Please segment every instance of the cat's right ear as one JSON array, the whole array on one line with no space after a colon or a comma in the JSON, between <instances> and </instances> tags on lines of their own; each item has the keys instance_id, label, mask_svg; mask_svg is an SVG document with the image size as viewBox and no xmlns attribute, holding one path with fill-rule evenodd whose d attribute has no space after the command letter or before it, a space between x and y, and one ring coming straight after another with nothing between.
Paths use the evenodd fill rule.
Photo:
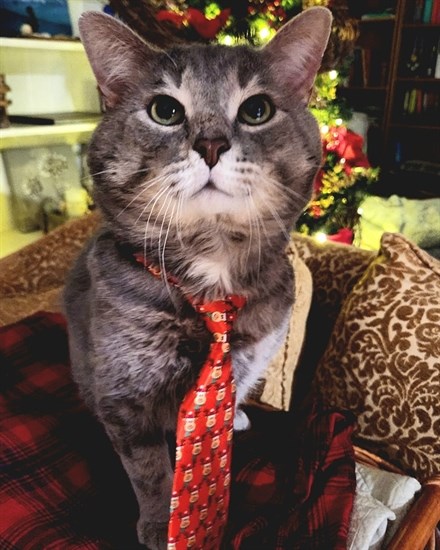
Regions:
<instances>
[{"instance_id":1,"label":"cat's right ear","mask_svg":"<svg viewBox=\"0 0 440 550\"><path fill-rule=\"evenodd\" d=\"M114 107L120 100L123 94L130 88L130 84L148 61L149 53L151 54L153 50L137 35L127 26L113 17L99 12L86 12L79 17L80 36L107 107Z\"/></svg>"}]
</instances>

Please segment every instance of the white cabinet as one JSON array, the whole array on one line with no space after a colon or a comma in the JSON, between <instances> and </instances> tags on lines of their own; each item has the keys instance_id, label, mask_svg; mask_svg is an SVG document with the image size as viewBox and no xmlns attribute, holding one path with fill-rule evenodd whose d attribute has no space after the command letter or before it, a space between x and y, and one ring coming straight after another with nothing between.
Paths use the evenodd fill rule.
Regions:
<instances>
[{"instance_id":1,"label":"white cabinet","mask_svg":"<svg viewBox=\"0 0 440 550\"><path fill-rule=\"evenodd\" d=\"M6 81L11 88L8 98L12 100L7 113L23 115L81 111L99 112L99 99L95 80L82 45L79 41L62 41L46 39L0 38L1 59L0 72L5 75ZM60 142L63 130L49 126L34 126L26 127L20 126L0 130L0 148L40 145ZM90 128L81 126L75 129L74 125L65 125L66 143L79 139L85 139L90 136ZM31 134L36 136L35 143L30 140ZM75 135L69 140L70 133Z\"/></svg>"},{"instance_id":2,"label":"white cabinet","mask_svg":"<svg viewBox=\"0 0 440 550\"><path fill-rule=\"evenodd\" d=\"M0 38L0 70L11 89L7 96L12 102L8 109L8 114L31 115L62 112L100 112L99 97L94 76L89 65L82 44L76 40L61 40L26 38ZM96 125L91 121L50 126L28 125L15 125L5 129L0 129L0 152L6 149L66 144L87 143ZM2 160L0 171L0 256L11 252L33 238L31 234L16 234L9 209L9 188ZM40 236L40 232L36 232L34 237ZM16 245L11 241L16 240Z\"/></svg>"}]
</instances>

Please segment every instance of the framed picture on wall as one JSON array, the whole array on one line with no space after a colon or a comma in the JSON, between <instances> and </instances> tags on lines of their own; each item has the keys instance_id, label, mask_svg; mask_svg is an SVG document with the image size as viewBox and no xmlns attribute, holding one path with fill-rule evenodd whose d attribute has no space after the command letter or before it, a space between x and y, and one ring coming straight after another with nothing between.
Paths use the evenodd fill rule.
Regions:
<instances>
[{"instance_id":1,"label":"framed picture on wall","mask_svg":"<svg viewBox=\"0 0 440 550\"><path fill-rule=\"evenodd\" d=\"M39 34L72 36L72 29L67 0L0 0L0 35L8 37L16 37L24 34L28 35L34 33Z\"/></svg>"},{"instance_id":2,"label":"framed picture on wall","mask_svg":"<svg viewBox=\"0 0 440 550\"><path fill-rule=\"evenodd\" d=\"M66 197L71 193L71 189L83 190L87 194L80 181L79 159L73 148L68 145L56 145L48 147L26 148L4 150L2 153L11 194L12 212L13 220L17 229L23 232L28 232L40 229L46 229L48 215L54 220L58 217L60 222L65 221Z\"/></svg>"}]
</instances>

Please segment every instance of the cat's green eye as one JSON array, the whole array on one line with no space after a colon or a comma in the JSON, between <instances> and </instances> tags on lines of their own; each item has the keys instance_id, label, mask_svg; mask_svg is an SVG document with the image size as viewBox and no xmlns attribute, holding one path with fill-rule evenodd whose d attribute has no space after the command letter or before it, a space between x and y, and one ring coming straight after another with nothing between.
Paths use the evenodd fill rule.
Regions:
<instances>
[{"instance_id":1,"label":"cat's green eye","mask_svg":"<svg viewBox=\"0 0 440 550\"><path fill-rule=\"evenodd\" d=\"M184 108L177 100L170 96L164 95L159 95L154 98L148 106L147 111L152 120L161 125L170 126L182 123L185 118L185 112Z\"/></svg>"},{"instance_id":2,"label":"cat's green eye","mask_svg":"<svg viewBox=\"0 0 440 550\"><path fill-rule=\"evenodd\" d=\"M243 102L239 108L238 114L238 118L240 122L250 125L259 125L264 123L271 119L275 112L275 108L268 96L260 94L252 96Z\"/></svg>"}]
</instances>

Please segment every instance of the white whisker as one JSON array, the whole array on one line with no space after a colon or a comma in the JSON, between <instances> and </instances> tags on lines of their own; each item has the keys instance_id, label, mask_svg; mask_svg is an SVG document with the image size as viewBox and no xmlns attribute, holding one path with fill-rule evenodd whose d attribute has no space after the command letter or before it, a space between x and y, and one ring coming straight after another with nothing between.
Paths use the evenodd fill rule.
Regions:
<instances>
[{"instance_id":1,"label":"white whisker","mask_svg":"<svg viewBox=\"0 0 440 550\"><path fill-rule=\"evenodd\" d=\"M94 177L102 174L109 173L114 171L114 169L107 169L94 173L90 173L82 177L80 181L86 180L90 178L94 178Z\"/></svg>"},{"instance_id":2,"label":"white whisker","mask_svg":"<svg viewBox=\"0 0 440 550\"><path fill-rule=\"evenodd\" d=\"M287 241L291 240L290 239L290 235L285 225L281 219L279 215L270 204L268 200L264 200L265 205L271 214L273 218L281 230ZM259 191L255 186L254 191L261 195Z\"/></svg>"},{"instance_id":3,"label":"white whisker","mask_svg":"<svg viewBox=\"0 0 440 550\"><path fill-rule=\"evenodd\" d=\"M169 197L172 192L171 186L169 184L166 189L168 190L168 192L166 196L155 217L154 223L151 232L151 237L150 241L152 245L152 242L154 231L156 227L156 223L160 216L164 207L167 206L168 209L168 202L167 202ZM162 227L159 233L159 239L161 233ZM153 213L154 207L154 206L153 206L152 211ZM149 218L150 220L150 215Z\"/></svg>"},{"instance_id":4,"label":"white whisker","mask_svg":"<svg viewBox=\"0 0 440 550\"><path fill-rule=\"evenodd\" d=\"M294 198L298 199L302 202L308 202L309 197L302 194L288 187L277 180L273 178L267 178L267 182L277 187L281 192L289 194ZM293 175L292 177L285 180L285 184L287 184L295 178Z\"/></svg>"},{"instance_id":5,"label":"white whisker","mask_svg":"<svg viewBox=\"0 0 440 550\"><path fill-rule=\"evenodd\" d=\"M257 283L259 279L261 264L261 234L259 224L259 216L258 212L255 208L255 204L252 201L251 193L250 190L246 198L246 202L249 214L251 213L253 205L254 209L256 218L256 230L258 242L258 252L257 273ZM248 250L248 259L250 253L251 239L253 234L252 231L252 222L250 219L250 240Z\"/></svg>"},{"instance_id":6,"label":"white whisker","mask_svg":"<svg viewBox=\"0 0 440 550\"><path fill-rule=\"evenodd\" d=\"M184 199L182 194L179 194L176 217L176 230L178 239L183 250L184 246L184 245L182 237L182 221L181 216L183 205L183 201Z\"/></svg>"},{"instance_id":7,"label":"white whisker","mask_svg":"<svg viewBox=\"0 0 440 550\"><path fill-rule=\"evenodd\" d=\"M117 171L113 168L109 168L111 169L108 169L93 173L91 173L81 178L81 181L84 180L91 178L93 179L96 176L108 173L114 173ZM149 168L145 168L143 169L139 169L134 171L127 175L130 176L139 173L147 172L151 169Z\"/></svg>"},{"instance_id":8,"label":"white whisker","mask_svg":"<svg viewBox=\"0 0 440 550\"><path fill-rule=\"evenodd\" d=\"M248 195L246 195L246 204L248 216L249 228L249 240L247 254L246 259L246 263L248 264L251 251L252 241L253 235L252 222L252 218Z\"/></svg>"},{"instance_id":9,"label":"white whisker","mask_svg":"<svg viewBox=\"0 0 440 550\"><path fill-rule=\"evenodd\" d=\"M152 187L160 181L163 177L162 175L147 181L139 186L142 187L142 188L128 204L118 213L117 218L134 202L146 191ZM143 211L141 215L142 215L144 211Z\"/></svg>"},{"instance_id":10,"label":"white whisker","mask_svg":"<svg viewBox=\"0 0 440 550\"><path fill-rule=\"evenodd\" d=\"M171 297L171 290L169 286L165 263L165 250L166 244L168 237L171 224L172 216L174 212L176 202L174 202L173 210L169 221L167 230L162 249L161 251L161 244L164 225L166 220L169 207L173 200L170 200L170 196L172 192L172 189L170 189L164 200L164 204L166 204L166 208L164 213L162 222L161 227L159 232L158 245L158 249L159 265L161 269L162 273L162 278L164 283L167 288L169 296Z\"/></svg>"},{"instance_id":11,"label":"white whisker","mask_svg":"<svg viewBox=\"0 0 440 550\"><path fill-rule=\"evenodd\" d=\"M142 210L135 222L135 224L138 223L141 218L152 202L154 201L153 205L150 212L147 223L148 224L151 215L154 209L156 203L163 194L164 193L170 188L170 183L163 188L159 189L157 193L152 197Z\"/></svg>"},{"instance_id":12,"label":"white whisker","mask_svg":"<svg viewBox=\"0 0 440 550\"><path fill-rule=\"evenodd\" d=\"M160 190L149 202L143 210L141 214L136 222L137 223L142 215L148 207L150 203L154 200L154 203L150 211L147 221L145 225L144 234L144 257L146 257L147 245L147 237L149 225L150 220L156 203L159 199L170 187L170 185L169 185L163 189ZM150 240L151 241L152 240L152 236L151 235Z\"/></svg>"},{"instance_id":13,"label":"white whisker","mask_svg":"<svg viewBox=\"0 0 440 550\"><path fill-rule=\"evenodd\" d=\"M270 245L270 238L265 225L264 220L258 211L254 198L251 192L250 192L248 196L254 207L254 211L256 212L257 219L259 224L262 228L266 238L267 243Z\"/></svg>"}]
</instances>

